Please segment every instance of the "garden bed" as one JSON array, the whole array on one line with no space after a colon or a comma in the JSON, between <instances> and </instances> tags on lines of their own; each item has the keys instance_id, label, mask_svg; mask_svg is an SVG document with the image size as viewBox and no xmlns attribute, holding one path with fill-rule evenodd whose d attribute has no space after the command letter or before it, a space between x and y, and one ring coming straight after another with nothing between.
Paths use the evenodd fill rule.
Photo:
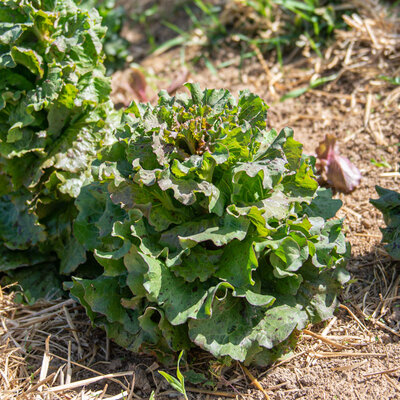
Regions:
<instances>
[{"instance_id":1,"label":"garden bed","mask_svg":"<svg viewBox=\"0 0 400 400\"><path fill-rule=\"evenodd\" d=\"M400 399L400 335L399 264L390 260L380 243L381 235L379 228L384 226L382 215L369 202L369 198L376 198L375 185L400 191L400 177L398 171L400 133L398 129L400 88L378 77L399 74L400 46L399 21L387 15L387 8L372 1L365 1L358 17L347 17L346 21L353 30L336 32L336 41L324 51L324 58L300 53L282 67L260 54L241 61L239 48L224 46L212 54L214 66L231 59L232 64L215 72L201 61L196 64L183 65L181 61L181 46L157 55L143 56L146 43L139 25L125 26L125 34L132 42L132 55L146 73L148 84L147 95L150 100L159 88L165 88L188 67L191 81L199 82L202 87L226 88L235 93L246 88L262 97L270 105L268 125L279 130L287 125L294 129L296 140L303 143L305 153L312 154L328 132L337 135L341 152L359 168L363 176L360 186L351 194L334 194L345 203L338 215L345 218L346 234L352 246L352 257L347 267L353 276L341 295L342 304L332 320L303 331L295 351L288 359L276 363L269 368L250 368L250 372L237 362L225 366L199 350L188 355L189 364L182 367L205 375L211 386L186 382L189 398L210 399L218 398L273 399ZM157 399L167 399L176 394L156 371L162 368L152 356L130 353L107 340L103 332L92 328L83 308L70 300L42 301L32 306L16 305L4 287L1 296L0 392L5 398L48 399L108 399L148 399L153 389ZM116 103L129 100L135 95L120 88L130 82L131 68L114 75L114 99ZM312 76L333 76L333 80L298 97L279 102L281 97L293 90L307 86ZM203 48L189 45L186 49L186 59L192 59ZM160 24L157 35L162 36L168 29ZM380 162L388 167L376 166Z\"/></svg>"}]
</instances>

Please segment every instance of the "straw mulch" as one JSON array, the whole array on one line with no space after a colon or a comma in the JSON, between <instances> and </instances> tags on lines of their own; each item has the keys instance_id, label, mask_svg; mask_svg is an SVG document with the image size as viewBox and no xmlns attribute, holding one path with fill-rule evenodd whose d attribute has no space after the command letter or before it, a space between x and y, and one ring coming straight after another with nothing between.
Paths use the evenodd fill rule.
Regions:
<instances>
[{"instance_id":1,"label":"straw mulch","mask_svg":"<svg viewBox=\"0 0 400 400\"><path fill-rule=\"evenodd\" d=\"M346 218L349 241L353 244L353 256L348 267L354 279L345 287L337 314L331 321L301 331L297 348L291 357L264 370L248 369L237 363L226 366L201 353L189 368L205 374L213 383L212 387L187 385L189 398L302 399L400 399L400 283L399 264L390 260L379 242L381 237L378 227L383 225L382 216L368 204L368 198L375 197L374 184L399 190L398 154L394 145L399 143L400 88L385 81L382 76L400 76L400 21L378 2L372 0L354 1L360 12L345 19L352 30L336 32L336 40L326 51L322 59L311 55L305 47L303 57L281 68L260 54L248 66L244 64L239 83L235 66L225 69L225 79L212 77L206 69L197 73L195 81L237 90L245 86L263 95L272 104L283 94L308 84L311 79L335 75L331 82L302 96L273 106L269 117L273 126L293 126L304 144L306 151L312 152L315 144L327 132L334 131L338 135L345 155L356 161L364 176L362 186L350 196L338 195L345 203L339 215ZM107 340L102 332L92 328L82 308L72 300L41 301L32 306L15 304L7 288L3 288L0 293L0 399L148 399L153 389L157 399L169 398L175 394L157 373L160 366L152 356L128 353ZM168 65L172 59L179 59L178 51L167 56L149 57L141 66ZM369 161L372 156L378 159L382 156L394 167L390 171L375 170ZM155 71L171 81L175 71Z\"/></svg>"},{"instance_id":2,"label":"straw mulch","mask_svg":"<svg viewBox=\"0 0 400 400\"><path fill-rule=\"evenodd\" d=\"M145 399L153 389L159 398L166 398L173 393L155 373L159 366L153 358L145 357L123 363L124 350L109 343L102 333L91 328L81 307L72 300L42 301L32 306L17 305L13 301L13 296L2 291L0 295L0 399ZM386 258L377 256L374 262L381 275L377 273L373 281L366 286L354 284L348 286L343 295L343 302L337 315L325 325L317 326L303 331L295 353L285 361L279 362L264 371L257 369L250 371L238 363L229 367L213 362L207 357L200 356L196 370L212 374L216 387L212 390L195 388L188 384L187 389L192 398L257 398L261 393L264 398L282 398L273 396L284 393L285 398L302 390L312 376L313 366L323 363L330 374L358 371L363 387L379 388L380 393L394 399L400 391L398 379L400 368L399 346L393 347L393 337L400 337L399 318L383 323L382 318L398 313L400 277L391 262ZM391 280L386 279L387 271L391 271ZM360 265L356 268L365 268L370 265Z\"/></svg>"},{"instance_id":3,"label":"straw mulch","mask_svg":"<svg viewBox=\"0 0 400 400\"><path fill-rule=\"evenodd\" d=\"M6 294L6 288L0 292L0 399L7 399L111 399L133 398L134 376L133 368L106 373L110 363L110 343L101 332L92 329L82 307L71 299L67 300L50 301L42 300L31 306L17 304L13 302L13 294ZM119 394L104 397L108 387L112 385L112 391ZM111 370L116 368L111 365Z\"/></svg>"}]
</instances>

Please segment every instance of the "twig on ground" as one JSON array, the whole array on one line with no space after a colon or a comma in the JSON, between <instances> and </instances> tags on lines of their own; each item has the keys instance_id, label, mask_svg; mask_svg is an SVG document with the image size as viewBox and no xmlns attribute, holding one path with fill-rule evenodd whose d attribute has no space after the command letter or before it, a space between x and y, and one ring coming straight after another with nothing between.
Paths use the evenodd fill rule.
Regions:
<instances>
[{"instance_id":1,"label":"twig on ground","mask_svg":"<svg viewBox=\"0 0 400 400\"><path fill-rule=\"evenodd\" d=\"M398 367L384 370L371 373L365 374L364 373L364 377L368 377L373 376L384 374L389 374L397 371L400 370L400 366Z\"/></svg>"},{"instance_id":2,"label":"twig on ground","mask_svg":"<svg viewBox=\"0 0 400 400\"><path fill-rule=\"evenodd\" d=\"M323 342L339 349L344 349L348 347L343 345L342 345L331 340L323 336L313 332L307 329L303 329L302 333L313 337Z\"/></svg>"},{"instance_id":3,"label":"twig on ground","mask_svg":"<svg viewBox=\"0 0 400 400\"><path fill-rule=\"evenodd\" d=\"M245 373L249 378L252 384L258 389L262 391L266 400L270 400L270 398L266 391L265 390L258 381L253 375L245 366L241 365L241 367Z\"/></svg>"}]
</instances>

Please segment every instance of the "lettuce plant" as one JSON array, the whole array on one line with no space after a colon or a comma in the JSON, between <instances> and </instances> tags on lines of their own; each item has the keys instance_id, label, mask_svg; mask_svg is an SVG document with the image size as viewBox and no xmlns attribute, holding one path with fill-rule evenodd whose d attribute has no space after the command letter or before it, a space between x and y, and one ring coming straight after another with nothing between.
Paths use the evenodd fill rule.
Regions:
<instances>
[{"instance_id":1,"label":"lettuce plant","mask_svg":"<svg viewBox=\"0 0 400 400\"><path fill-rule=\"evenodd\" d=\"M161 91L157 106L133 103L127 111L114 144L105 148L93 168L95 182L83 188L76 202L79 213L74 225L75 236L104 268L104 274L94 279L74 278L68 286L72 295L83 304L95 325L104 327L111 338L128 349L153 351L159 354L199 346L217 357L226 356L248 363L267 364L284 350L300 330L310 322L314 323L331 317L337 304L336 295L348 276L344 268L350 250L342 231L342 220L332 219L342 202L332 199L330 191L319 189L313 174L313 159L302 155L302 145L294 140L292 130L285 128L280 133L266 129L267 106L261 98L246 91L241 92L237 101L227 90L200 90L197 85L186 84L191 94L172 97Z\"/></svg>"},{"instance_id":2,"label":"lettuce plant","mask_svg":"<svg viewBox=\"0 0 400 400\"><path fill-rule=\"evenodd\" d=\"M21 266L31 266L51 259L51 254L56 253L61 260L61 272L67 274L74 270L85 258L85 250L72 236L72 222L77 213L73 202L85 181L91 179L90 164L103 144L107 143L113 120L111 116L113 108L109 99L110 91L110 79L105 77L101 40L105 32L97 11L84 12L80 10L72 0L5 0L0 3L0 221L0 271L8 271Z\"/></svg>"},{"instance_id":3,"label":"lettuce plant","mask_svg":"<svg viewBox=\"0 0 400 400\"><path fill-rule=\"evenodd\" d=\"M116 6L115 0L108 0L104 1L94 0L75 0L81 9L89 10L95 7L98 11L102 19L102 25L107 28L105 35L102 40L105 57L104 64L107 71L107 75L111 75L115 70L122 69L129 54L128 48L129 46L129 42L121 36L121 33L126 15L125 9L121 6Z\"/></svg>"},{"instance_id":4,"label":"lettuce plant","mask_svg":"<svg viewBox=\"0 0 400 400\"><path fill-rule=\"evenodd\" d=\"M371 199L370 201L376 208L382 212L387 227L381 229L383 235L382 242L385 243L385 248L391 257L396 260L400 260L400 193L392 190L376 186L376 191L380 197L377 199Z\"/></svg>"}]
</instances>

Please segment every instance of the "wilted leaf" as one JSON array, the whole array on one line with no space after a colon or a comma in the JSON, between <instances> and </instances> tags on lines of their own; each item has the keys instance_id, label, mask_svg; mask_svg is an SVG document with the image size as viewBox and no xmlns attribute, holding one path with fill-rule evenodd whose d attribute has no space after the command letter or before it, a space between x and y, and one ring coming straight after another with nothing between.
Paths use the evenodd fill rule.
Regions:
<instances>
[{"instance_id":1,"label":"wilted leaf","mask_svg":"<svg viewBox=\"0 0 400 400\"><path fill-rule=\"evenodd\" d=\"M353 192L361 182L361 173L355 165L351 163L349 159L340 155L339 154L335 136L331 135L326 135L325 140L321 142L316 150L320 167L322 179L334 188L345 193Z\"/></svg>"},{"instance_id":2,"label":"wilted leaf","mask_svg":"<svg viewBox=\"0 0 400 400\"><path fill-rule=\"evenodd\" d=\"M131 71L129 79L129 83L136 94L140 102L147 102L148 100L146 93L147 83L146 84L146 79L144 75L139 69L135 68L131 68Z\"/></svg>"}]
</instances>

